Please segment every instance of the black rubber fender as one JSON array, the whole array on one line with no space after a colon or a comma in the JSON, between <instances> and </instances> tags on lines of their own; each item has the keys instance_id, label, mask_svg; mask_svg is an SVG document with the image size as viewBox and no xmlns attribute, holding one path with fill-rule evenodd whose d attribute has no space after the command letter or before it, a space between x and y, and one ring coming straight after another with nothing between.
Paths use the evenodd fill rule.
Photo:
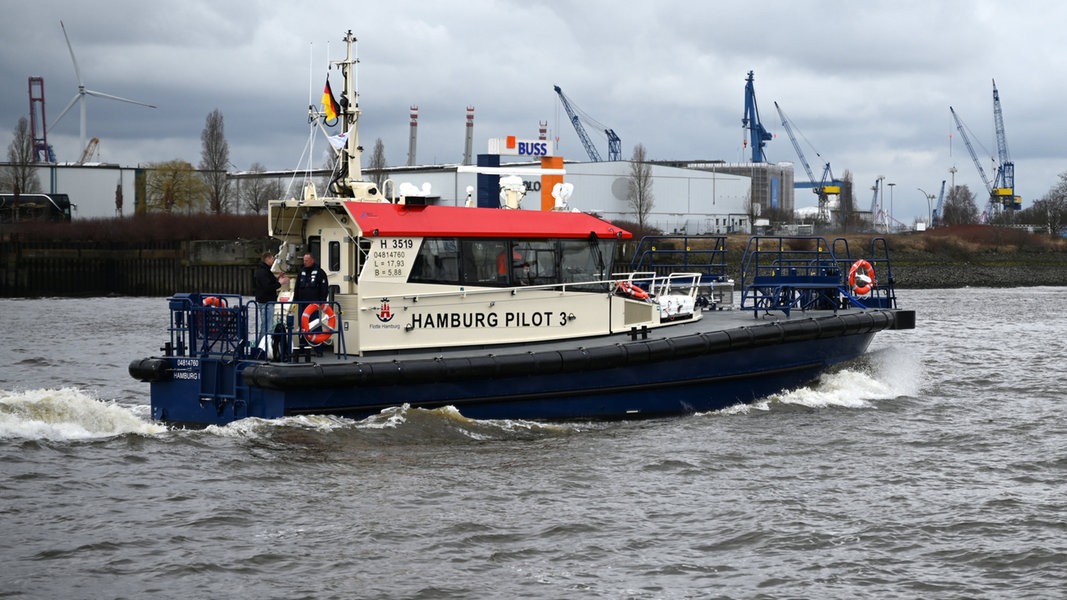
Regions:
<instances>
[{"instance_id":1,"label":"black rubber fender","mask_svg":"<svg viewBox=\"0 0 1067 600\"><path fill-rule=\"evenodd\" d=\"M169 363L165 359L157 358L145 358L132 361L128 368L129 374L136 379L145 382L157 382L168 381L172 379L172 370Z\"/></svg>"}]
</instances>

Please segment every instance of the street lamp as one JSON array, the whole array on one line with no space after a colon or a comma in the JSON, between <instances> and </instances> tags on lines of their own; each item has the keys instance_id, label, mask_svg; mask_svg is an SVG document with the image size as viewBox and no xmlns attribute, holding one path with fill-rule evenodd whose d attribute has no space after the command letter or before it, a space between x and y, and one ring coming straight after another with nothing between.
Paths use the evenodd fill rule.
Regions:
<instances>
[{"instance_id":1,"label":"street lamp","mask_svg":"<svg viewBox=\"0 0 1067 600\"><path fill-rule=\"evenodd\" d=\"M890 224L888 228L891 230L894 228L893 225L895 222L893 206L893 196L894 198L893 189L896 184L892 182L887 184L890 188L891 204L889 216Z\"/></svg>"},{"instance_id":2,"label":"street lamp","mask_svg":"<svg viewBox=\"0 0 1067 600\"><path fill-rule=\"evenodd\" d=\"M928 205L928 219L927 224L932 227L932 201L934 197L932 194L928 194L926 191L921 188L917 188L924 196L926 198Z\"/></svg>"}]
</instances>

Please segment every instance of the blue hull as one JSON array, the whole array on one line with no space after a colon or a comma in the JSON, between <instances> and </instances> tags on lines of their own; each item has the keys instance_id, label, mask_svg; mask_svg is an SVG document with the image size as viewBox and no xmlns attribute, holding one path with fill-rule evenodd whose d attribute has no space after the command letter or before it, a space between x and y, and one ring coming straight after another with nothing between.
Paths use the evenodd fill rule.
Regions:
<instances>
[{"instance_id":1,"label":"blue hull","mask_svg":"<svg viewBox=\"0 0 1067 600\"><path fill-rule=\"evenodd\" d=\"M324 412L359 418L402 403L427 409L451 405L466 417L480 419L525 419L570 420L658 417L716 410L748 402L809 382L832 365L863 355L874 336L869 334L719 354L660 364L647 371L630 368L615 368L580 373L518 377L447 384L434 383L385 385L372 387L301 391L263 390L265 399L274 396L273 402L282 401L287 415Z\"/></svg>"},{"instance_id":2,"label":"blue hull","mask_svg":"<svg viewBox=\"0 0 1067 600\"><path fill-rule=\"evenodd\" d=\"M306 414L329 414L359 419L400 404L429 409L452 405L469 418L569 420L643 418L716 410L803 385L834 365L863 355L877 331L894 328L915 316L907 311L875 311L826 317L587 348L459 357L310 364L292 364L169 357L145 359L130 366L131 375L151 382L152 416L162 421L197 424L222 424L246 417L274 418Z\"/></svg>"}]
</instances>

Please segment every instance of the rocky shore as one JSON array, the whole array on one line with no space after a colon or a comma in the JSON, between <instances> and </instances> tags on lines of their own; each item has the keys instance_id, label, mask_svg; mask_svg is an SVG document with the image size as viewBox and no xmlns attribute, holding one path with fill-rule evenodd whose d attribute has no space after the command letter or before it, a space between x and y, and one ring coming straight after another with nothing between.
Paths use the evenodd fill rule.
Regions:
<instances>
[{"instance_id":1,"label":"rocky shore","mask_svg":"<svg viewBox=\"0 0 1067 600\"><path fill-rule=\"evenodd\" d=\"M939 256L929 253L895 252L892 256L892 275L897 287L918 289L935 288L1055 286L1067 286L1067 255L1060 253L1015 254L1007 255L978 252L966 257L954 256Z\"/></svg>"}]
</instances>

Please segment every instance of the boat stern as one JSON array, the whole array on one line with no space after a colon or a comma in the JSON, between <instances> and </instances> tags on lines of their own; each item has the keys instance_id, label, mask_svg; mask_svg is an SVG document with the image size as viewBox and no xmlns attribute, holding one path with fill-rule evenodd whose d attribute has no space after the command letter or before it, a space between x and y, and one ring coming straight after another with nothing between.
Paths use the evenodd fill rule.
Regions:
<instances>
[{"instance_id":1,"label":"boat stern","mask_svg":"<svg viewBox=\"0 0 1067 600\"><path fill-rule=\"evenodd\" d=\"M134 378L150 383L150 397L151 417L155 420L176 424L221 425L248 417L270 419L284 416L284 400L269 390L251 389L241 384L240 372L246 364L238 362L228 362L207 358L173 357L155 357L137 360L130 364L129 371Z\"/></svg>"}]
</instances>

